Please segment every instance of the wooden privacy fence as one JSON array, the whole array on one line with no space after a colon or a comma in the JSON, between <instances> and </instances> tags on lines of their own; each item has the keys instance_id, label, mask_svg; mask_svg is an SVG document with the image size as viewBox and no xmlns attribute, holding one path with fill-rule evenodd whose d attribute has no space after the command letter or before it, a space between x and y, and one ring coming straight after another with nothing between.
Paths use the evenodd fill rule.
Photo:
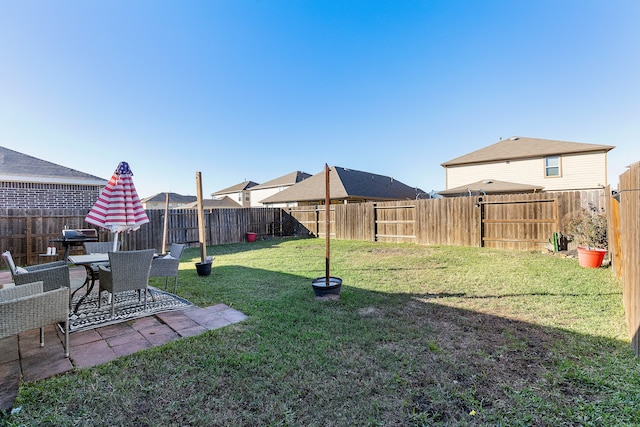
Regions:
<instances>
[{"instance_id":1,"label":"wooden privacy fence","mask_svg":"<svg viewBox=\"0 0 640 427\"><path fill-rule=\"evenodd\" d=\"M18 266L38 263L38 254L46 253L47 247L55 244L62 259L62 247L60 243L54 244L52 240L60 237L64 227L71 229L96 228L84 221L87 211L75 209L2 209L0 213L0 251L10 250ZM293 235L296 229L296 222L280 208L244 208L240 209L205 209L205 224L207 245L243 242L247 232L254 232L261 236L282 236ZM164 222L164 210L147 210L150 223L142 225L140 229L120 236L121 248L127 250L153 248L162 253ZM198 244L198 230L197 211L190 209L169 210L167 243L181 243ZM111 241L112 237L109 232L101 229L99 233L99 241ZM84 252L82 246L71 247L71 254Z\"/></svg>"},{"instance_id":2,"label":"wooden privacy fence","mask_svg":"<svg viewBox=\"0 0 640 427\"><path fill-rule=\"evenodd\" d=\"M623 286L623 302L628 330L634 352L640 357L640 161L630 166L629 170L620 176L618 195L611 200L611 208L608 214L609 240L609 249L612 255L612 265L617 276L622 278Z\"/></svg>"},{"instance_id":3,"label":"wooden privacy fence","mask_svg":"<svg viewBox=\"0 0 640 427\"><path fill-rule=\"evenodd\" d=\"M346 240L365 240L387 242L409 242L427 245L461 245L523 250L536 250L546 247L554 232L563 232L567 223L573 218L586 210L593 212L604 212L608 203L604 190L590 191L463 197L405 201L331 205L331 231L334 238ZM309 234L324 237L324 207L307 207L289 208L290 213Z\"/></svg>"}]
</instances>

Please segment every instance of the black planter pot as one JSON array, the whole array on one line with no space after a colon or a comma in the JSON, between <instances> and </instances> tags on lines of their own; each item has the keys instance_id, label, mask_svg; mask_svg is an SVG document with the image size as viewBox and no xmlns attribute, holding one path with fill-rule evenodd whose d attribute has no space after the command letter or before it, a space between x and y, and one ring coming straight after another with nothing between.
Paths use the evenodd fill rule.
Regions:
<instances>
[{"instance_id":1,"label":"black planter pot","mask_svg":"<svg viewBox=\"0 0 640 427\"><path fill-rule=\"evenodd\" d=\"M341 278L333 277L329 277L329 286L327 286L326 277L321 277L312 280L312 286L316 297L321 297L329 295L339 295L341 290L342 280Z\"/></svg>"},{"instance_id":2,"label":"black planter pot","mask_svg":"<svg viewBox=\"0 0 640 427\"><path fill-rule=\"evenodd\" d=\"M211 273L211 268L212 264L213 263L209 262L201 263L203 262L199 262L195 264L198 276L209 276Z\"/></svg>"}]
</instances>

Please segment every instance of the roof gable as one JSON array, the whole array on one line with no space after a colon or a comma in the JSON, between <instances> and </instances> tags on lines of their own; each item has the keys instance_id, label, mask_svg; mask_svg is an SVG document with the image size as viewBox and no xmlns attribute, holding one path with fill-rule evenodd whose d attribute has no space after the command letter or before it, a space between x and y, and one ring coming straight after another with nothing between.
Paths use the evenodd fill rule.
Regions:
<instances>
[{"instance_id":1,"label":"roof gable","mask_svg":"<svg viewBox=\"0 0 640 427\"><path fill-rule=\"evenodd\" d=\"M441 195L466 195L470 193L500 194L509 193L525 193L538 192L544 189L542 186L537 186L490 179L486 179L465 185L438 192Z\"/></svg>"},{"instance_id":2,"label":"roof gable","mask_svg":"<svg viewBox=\"0 0 640 427\"><path fill-rule=\"evenodd\" d=\"M592 152L607 152L616 147L612 146L561 141L514 136L491 145L445 162L440 165L444 167L467 164L481 163L510 160L542 157L555 155L585 153Z\"/></svg>"},{"instance_id":3,"label":"roof gable","mask_svg":"<svg viewBox=\"0 0 640 427\"><path fill-rule=\"evenodd\" d=\"M0 180L9 181L68 184L78 184L104 186L108 183L108 180L59 165L0 146Z\"/></svg>"},{"instance_id":4,"label":"roof gable","mask_svg":"<svg viewBox=\"0 0 640 427\"><path fill-rule=\"evenodd\" d=\"M169 195L169 203L190 203L196 201L197 197L195 196L187 196L176 193L170 192ZM168 194L164 192L162 193L158 193L154 195L145 198L141 200L142 203L157 202L166 202L166 194Z\"/></svg>"},{"instance_id":5,"label":"roof gable","mask_svg":"<svg viewBox=\"0 0 640 427\"><path fill-rule=\"evenodd\" d=\"M247 190L260 184L257 183L249 180L232 186L216 192L212 193L213 196L218 195L223 195L241 192L242 191Z\"/></svg>"},{"instance_id":6,"label":"roof gable","mask_svg":"<svg viewBox=\"0 0 640 427\"><path fill-rule=\"evenodd\" d=\"M203 208L207 209L218 208L239 208L243 207L228 196L224 196L223 198L219 199L206 199L202 200ZM198 208L197 201L181 206L181 208L186 209Z\"/></svg>"},{"instance_id":7,"label":"roof gable","mask_svg":"<svg viewBox=\"0 0 640 427\"><path fill-rule=\"evenodd\" d=\"M381 175L334 166L330 168L330 199L349 199L347 198L382 200L396 200L415 199L417 193L425 193L421 190L408 186L393 178ZM323 171L261 201L263 203L303 202L325 200L325 179Z\"/></svg>"},{"instance_id":8,"label":"roof gable","mask_svg":"<svg viewBox=\"0 0 640 427\"><path fill-rule=\"evenodd\" d=\"M304 180L312 176L307 173L299 171L295 171L290 173L266 182L255 186L250 189L254 190L263 189L284 186L291 186Z\"/></svg>"}]
</instances>

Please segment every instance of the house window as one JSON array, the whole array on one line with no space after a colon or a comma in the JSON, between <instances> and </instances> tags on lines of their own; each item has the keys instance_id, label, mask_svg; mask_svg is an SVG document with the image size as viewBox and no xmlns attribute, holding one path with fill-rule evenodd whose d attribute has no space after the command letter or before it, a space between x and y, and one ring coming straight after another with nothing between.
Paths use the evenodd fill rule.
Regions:
<instances>
[{"instance_id":1,"label":"house window","mask_svg":"<svg viewBox=\"0 0 640 427\"><path fill-rule=\"evenodd\" d=\"M545 177L556 177L560 176L560 160L559 156L551 156L545 158Z\"/></svg>"},{"instance_id":2,"label":"house window","mask_svg":"<svg viewBox=\"0 0 640 427\"><path fill-rule=\"evenodd\" d=\"M245 202L250 202L250 194L251 193L247 192L245 194Z\"/></svg>"},{"instance_id":3,"label":"house window","mask_svg":"<svg viewBox=\"0 0 640 427\"><path fill-rule=\"evenodd\" d=\"M238 193L238 202L242 202L242 193Z\"/></svg>"}]
</instances>

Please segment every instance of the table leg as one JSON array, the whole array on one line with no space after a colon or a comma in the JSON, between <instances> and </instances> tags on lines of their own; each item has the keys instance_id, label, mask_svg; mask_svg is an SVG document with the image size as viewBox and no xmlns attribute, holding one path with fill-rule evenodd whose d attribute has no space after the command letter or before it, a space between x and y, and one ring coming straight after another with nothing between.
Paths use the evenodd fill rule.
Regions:
<instances>
[{"instance_id":1,"label":"table leg","mask_svg":"<svg viewBox=\"0 0 640 427\"><path fill-rule=\"evenodd\" d=\"M79 307L86 298L92 291L95 284L96 278L97 273L94 272L90 265L85 265L87 276L84 284L73 293L74 294L80 289L85 286L88 286L86 294L81 297L79 301L78 301L74 310L74 314L77 314ZM72 297L73 299L73 294Z\"/></svg>"}]
</instances>

